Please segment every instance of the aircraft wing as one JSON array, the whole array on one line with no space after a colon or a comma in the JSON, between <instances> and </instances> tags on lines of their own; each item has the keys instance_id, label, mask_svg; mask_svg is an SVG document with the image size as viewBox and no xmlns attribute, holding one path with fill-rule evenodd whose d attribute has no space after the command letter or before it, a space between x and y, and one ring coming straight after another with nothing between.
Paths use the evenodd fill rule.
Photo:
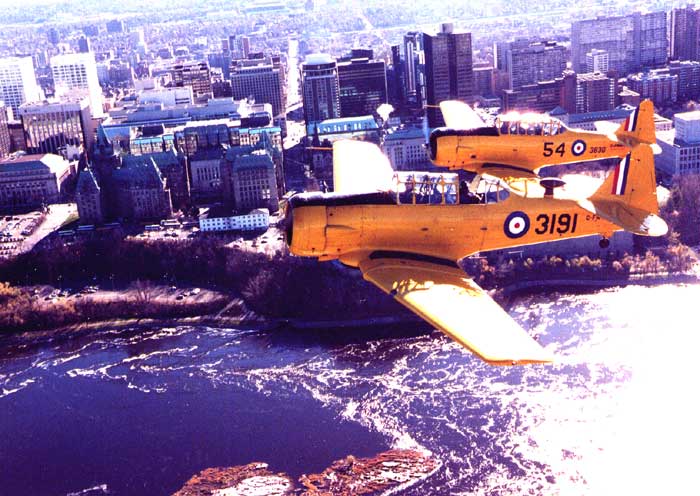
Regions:
<instances>
[{"instance_id":1,"label":"aircraft wing","mask_svg":"<svg viewBox=\"0 0 700 496\"><path fill-rule=\"evenodd\" d=\"M523 330L509 315L460 269L443 264L400 258L366 259L360 263L364 278L378 286L412 311L487 362L494 365L509 365L552 362L553 357Z\"/></svg>"},{"instance_id":2,"label":"aircraft wing","mask_svg":"<svg viewBox=\"0 0 700 496\"><path fill-rule=\"evenodd\" d=\"M440 103L440 106L446 126L453 129L474 129L487 126L483 120L472 107L465 103L457 100L448 100Z\"/></svg>"}]
</instances>

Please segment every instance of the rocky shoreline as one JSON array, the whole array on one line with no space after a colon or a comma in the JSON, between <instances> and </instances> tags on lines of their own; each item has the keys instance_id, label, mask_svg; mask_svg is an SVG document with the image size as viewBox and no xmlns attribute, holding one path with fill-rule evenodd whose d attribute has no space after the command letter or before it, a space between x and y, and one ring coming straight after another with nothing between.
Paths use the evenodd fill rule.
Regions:
<instances>
[{"instance_id":1,"label":"rocky shoreline","mask_svg":"<svg viewBox=\"0 0 700 496\"><path fill-rule=\"evenodd\" d=\"M273 496L297 495L302 496L348 496L361 495L388 496L407 489L428 478L439 469L440 463L430 454L415 450L390 450L369 458L357 458L351 455L335 462L320 474L302 475L296 483L288 474L271 472L266 463L258 462L242 466L206 469L192 477L174 496L234 496L238 495Z\"/></svg>"}]
</instances>

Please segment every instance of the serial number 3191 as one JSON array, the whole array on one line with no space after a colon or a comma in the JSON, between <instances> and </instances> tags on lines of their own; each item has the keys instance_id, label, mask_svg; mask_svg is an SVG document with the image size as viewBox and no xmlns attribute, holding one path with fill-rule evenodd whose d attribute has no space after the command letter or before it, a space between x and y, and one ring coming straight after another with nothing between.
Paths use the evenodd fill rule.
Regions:
<instances>
[{"instance_id":1,"label":"serial number 3191","mask_svg":"<svg viewBox=\"0 0 700 496\"><path fill-rule=\"evenodd\" d=\"M576 233L578 214L571 215L567 213L559 214L554 213L552 214L539 214L536 219L539 224L535 231L536 234L543 235L548 233L553 234L556 232L560 234L571 233Z\"/></svg>"}]
</instances>

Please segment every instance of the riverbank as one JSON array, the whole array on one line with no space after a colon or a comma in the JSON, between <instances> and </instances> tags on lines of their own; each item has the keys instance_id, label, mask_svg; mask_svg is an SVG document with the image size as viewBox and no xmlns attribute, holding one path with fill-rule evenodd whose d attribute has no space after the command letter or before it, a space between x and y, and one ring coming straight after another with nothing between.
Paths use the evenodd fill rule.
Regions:
<instances>
[{"instance_id":1,"label":"riverbank","mask_svg":"<svg viewBox=\"0 0 700 496\"><path fill-rule=\"evenodd\" d=\"M66 323L67 316L63 313L54 324L35 329L4 327L4 331L56 334L83 333L105 329L116 330L139 328L181 326L201 326L247 330L273 331L278 330L303 331L369 329L381 329L409 327L424 331L429 327L422 319L401 307L392 315L380 315L349 319L284 318L261 315L247 309L245 301L214 290L202 290L195 298L185 302L177 299L179 294L166 287L151 286L149 290L153 295L149 305L159 305L146 312L147 316L123 316L124 309L134 309L134 303L139 297L136 290L112 291L99 291L86 297L82 304L88 306L102 306L98 312L93 309L92 315L102 317ZM524 294L533 294L558 291L585 292L632 285L651 286L667 284L700 284L700 276L693 272L682 274L661 274L632 277L568 277L533 279L515 281L490 291L491 296L507 309L515 297ZM63 305L52 312L43 311L48 317L67 308ZM36 288L18 288L28 293ZM37 307L30 305L31 310L36 312ZM157 314L159 307L163 314Z\"/></svg>"}]
</instances>

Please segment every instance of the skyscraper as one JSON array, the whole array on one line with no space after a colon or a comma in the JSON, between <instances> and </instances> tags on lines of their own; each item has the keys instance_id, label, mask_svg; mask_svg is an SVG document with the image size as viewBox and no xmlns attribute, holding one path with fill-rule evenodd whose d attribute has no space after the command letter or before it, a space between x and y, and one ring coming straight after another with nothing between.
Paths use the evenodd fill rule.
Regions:
<instances>
[{"instance_id":1,"label":"skyscraper","mask_svg":"<svg viewBox=\"0 0 700 496\"><path fill-rule=\"evenodd\" d=\"M621 74L627 74L639 70L664 65L667 59L666 12L656 12L644 14L638 12L627 16L611 17L601 17L572 23L571 46L573 69L577 72L586 72L586 54L595 49L607 50L609 56L609 69Z\"/></svg>"},{"instance_id":2,"label":"skyscraper","mask_svg":"<svg viewBox=\"0 0 700 496\"><path fill-rule=\"evenodd\" d=\"M341 117L353 117L374 114L380 105L387 102L387 89L386 68L384 60L370 60L366 58L352 58L338 63L338 71Z\"/></svg>"},{"instance_id":3,"label":"skyscraper","mask_svg":"<svg viewBox=\"0 0 700 496\"><path fill-rule=\"evenodd\" d=\"M92 137L94 133L91 124L89 101L87 97L73 100L66 100L59 102L50 102L26 103L20 107L19 112L25 135L28 152L37 154L42 153L51 153L63 156L68 159L73 159L81 156L83 151L89 151L93 141Z\"/></svg>"},{"instance_id":4,"label":"skyscraper","mask_svg":"<svg viewBox=\"0 0 700 496\"><path fill-rule=\"evenodd\" d=\"M670 26L671 32L670 36L671 40L670 53L671 60L697 60L699 52L698 48L699 38L700 23L698 22L700 14L692 4L684 8L673 9L671 12L671 19Z\"/></svg>"},{"instance_id":5,"label":"skyscraper","mask_svg":"<svg viewBox=\"0 0 700 496\"><path fill-rule=\"evenodd\" d=\"M273 112L273 118L285 113L283 93L282 73L283 69L279 62L275 63L269 56L263 59L254 59L236 60L232 62L230 75L232 95L234 99L253 97L256 103L271 103Z\"/></svg>"},{"instance_id":6,"label":"skyscraper","mask_svg":"<svg viewBox=\"0 0 700 496\"><path fill-rule=\"evenodd\" d=\"M89 40L86 36L82 36L82 37L78 39L78 51L81 53L86 53L90 52L90 44Z\"/></svg>"},{"instance_id":7,"label":"skyscraper","mask_svg":"<svg viewBox=\"0 0 700 496\"><path fill-rule=\"evenodd\" d=\"M444 125L443 117L438 105L445 100L455 99L463 101L469 100L473 94L473 78L471 33L454 34L452 24L446 23L441 25L441 31L435 36L424 34L423 39L425 54L426 93L428 126L432 128Z\"/></svg>"},{"instance_id":8,"label":"skyscraper","mask_svg":"<svg viewBox=\"0 0 700 496\"><path fill-rule=\"evenodd\" d=\"M513 42L506 52L510 89L516 89L525 85L536 83L540 81L548 81L561 76L566 66L567 56L565 47L552 41L532 41L527 40Z\"/></svg>"},{"instance_id":9,"label":"skyscraper","mask_svg":"<svg viewBox=\"0 0 700 496\"><path fill-rule=\"evenodd\" d=\"M10 133L8 125L9 117L9 110L7 106L0 101L0 159L4 158L8 156L11 150L11 140Z\"/></svg>"},{"instance_id":10,"label":"skyscraper","mask_svg":"<svg viewBox=\"0 0 700 496\"><path fill-rule=\"evenodd\" d=\"M600 73L588 73L576 75L576 113L583 113L603 111L615 109L615 89L616 83L615 79Z\"/></svg>"},{"instance_id":11,"label":"skyscraper","mask_svg":"<svg viewBox=\"0 0 700 496\"><path fill-rule=\"evenodd\" d=\"M50 63L57 97L73 95L77 92L81 92L89 97L91 110L93 117L100 117L104 115L103 107L102 90L98 80L96 63L93 53L62 54L51 58Z\"/></svg>"},{"instance_id":12,"label":"skyscraper","mask_svg":"<svg viewBox=\"0 0 700 496\"><path fill-rule=\"evenodd\" d=\"M590 73L594 72L607 73L610 67L609 64L609 55L607 51L598 49L594 49L586 54L586 72Z\"/></svg>"},{"instance_id":13,"label":"skyscraper","mask_svg":"<svg viewBox=\"0 0 700 496\"><path fill-rule=\"evenodd\" d=\"M42 96L40 88L37 83L31 57L12 57L0 59L0 100L13 110L13 115L18 115L17 112L20 105L26 102L33 102L41 100Z\"/></svg>"},{"instance_id":14,"label":"skyscraper","mask_svg":"<svg viewBox=\"0 0 700 496\"><path fill-rule=\"evenodd\" d=\"M404 37L402 49L403 61L403 68L404 98L407 103L420 107L423 105L424 91L424 73L425 69L424 34L417 32L409 32Z\"/></svg>"},{"instance_id":15,"label":"skyscraper","mask_svg":"<svg viewBox=\"0 0 700 496\"><path fill-rule=\"evenodd\" d=\"M302 79L304 116L306 124L340 117L340 108L338 70L336 60L326 54L313 54L308 56L302 65Z\"/></svg>"},{"instance_id":16,"label":"skyscraper","mask_svg":"<svg viewBox=\"0 0 700 496\"><path fill-rule=\"evenodd\" d=\"M209 66L206 62L187 62L174 65L171 72L173 84L176 87L191 86L194 98L201 99L211 98L212 94L211 78Z\"/></svg>"}]
</instances>

